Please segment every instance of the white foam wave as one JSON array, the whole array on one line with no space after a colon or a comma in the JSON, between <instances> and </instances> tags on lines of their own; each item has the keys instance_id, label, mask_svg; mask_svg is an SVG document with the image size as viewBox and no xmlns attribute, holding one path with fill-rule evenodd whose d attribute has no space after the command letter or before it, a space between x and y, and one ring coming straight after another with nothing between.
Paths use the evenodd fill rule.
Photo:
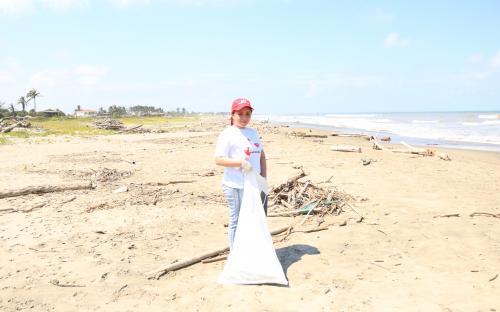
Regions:
<instances>
[{"instance_id":1,"label":"white foam wave","mask_svg":"<svg viewBox=\"0 0 500 312\"><path fill-rule=\"evenodd\" d=\"M387 123L391 122L391 119L376 119L375 122L380 123Z\"/></svg>"},{"instance_id":2,"label":"white foam wave","mask_svg":"<svg viewBox=\"0 0 500 312\"><path fill-rule=\"evenodd\" d=\"M486 120L488 121L483 121L482 124L487 125L500 125L500 120Z\"/></svg>"},{"instance_id":3,"label":"white foam wave","mask_svg":"<svg viewBox=\"0 0 500 312\"><path fill-rule=\"evenodd\" d=\"M324 116L329 117L333 117L350 118L372 118L378 116L375 114L327 114Z\"/></svg>"},{"instance_id":4,"label":"white foam wave","mask_svg":"<svg viewBox=\"0 0 500 312\"><path fill-rule=\"evenodd\" d=\"M500 114L487 114L485 115L478 115L477 117L480 119L495 119L500 118Z\"/></svg>"},{"instance_id":5,"label":"white foam wave","mask_svg":"<svg viewBox=\"0 0 500 312\"><path fill-rule=\"evenodd\" d=\"M432 124L439 123L439 120L412 120L412 123L417 124Z\"/></svg>"}]
</instances>

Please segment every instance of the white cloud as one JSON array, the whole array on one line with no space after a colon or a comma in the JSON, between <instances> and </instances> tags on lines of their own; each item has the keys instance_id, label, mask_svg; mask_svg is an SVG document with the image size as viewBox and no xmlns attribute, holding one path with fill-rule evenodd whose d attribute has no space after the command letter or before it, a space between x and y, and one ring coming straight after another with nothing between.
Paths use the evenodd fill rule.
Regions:
<instances>
[{"instance_id":1,"label":"white cloud","mask_svg":"<svg viewBox=\"0 0 500 312\"><path fill-rule=\"evenodd\" d=\"M51 88L59 87L68 82L70 78L70 72L66 69L49 69L41 71L34 73L31 77L31 81L34 86L40 88L44 87Z\"/></svg>"},{"instance_id":2,"label":"white cloud","mask_svg":"<svg viewBox=\"0 0 500 312\"><path fill-rule=\"evenodd\" d=\"M401 37L398 33L392 32L388 34L384 40L384 45L387 47L399 47L403 48L408 46L409 44L408 40Z\"/></svg>"},{"instance_id":3,"label":"white cloud","mask_svg":"<svg viewBox=\"0 0 500 312\"><path fill-rule=\"evenodd\" d=\"M152 1L150 0L107 0L110 2L115 6L119 8L127 8L134 5L146 5L150 3Z\"/></svg>"},{"instance_id":4,"label":"white cloud","mask_svg":"<svg viewBox=\"0 0 500 312\"><path fill-rule=\"evenodd\" d=\"M3 70L4 71L0 71L0 83L5 83L14 82L14 80L15 80L13 76L9 71Z\"/></svg>"},{"instance_id":5,"label":"white cloud","mask_svg":"<svg viewBox=\"0 0 500 312\"><path fill-rule=\"evenodd\" d=\"M79 85L86 86L90 86L94 85L109 72L108 68L103 66L87 65L80 65L74 68L56 68L48 69L34 73L31 77L31 81L34 86L40 88L44 87L49 88L64 87L72 85L74 86Z\"/></svg>"},{"instance_id":6,"label":"white cloud","mask_svg":"<svg viewBox=\"0 0 500 312\"><path fill-rule=\"evenodd\" d=\"M471 63L475 64L481 62L482 60L482 55L478 53L470 55L467 59L468 62Z\"/></svg>"},{"instance_id":7,"label":"white cloud","mask_svg":"<svg viewBox=\"0 0 500 312\"><path fill-rule=\"evenodd\" d=\"M89 85L93 85L97 83L99 79L106 75L109 71L107 67L100 66L86 65L81 65L76 67L75 72L78 77L78 79L81 84L89 86Z\"/></svg>"},{"instance_id":8,"label":"white cloud","mask_svg":"<svg viewBox=\"0 0 500 312\"><path fill-rule=\"evenodd\" d=\"M369 75L364 75L342 74L335 74L331 75L328 75L324 77L314 78L300 78L297 83L307 86L306 97L314 97L319 93L321 89L334 87L357 88L379 86L383 85L386 80L383 76Z\"/></svg>"},{"instance_id":9,"label":"white cloud","mask_svg":"<svg viewBox=\"0 0 500 312\"><path fill-rule=\"evenodd\" d=\"M374 15L374 19L377 21L385 23L389 23L393 21L394 20L394 16L391 14L386 12L381 9L377 8L375 11Z\"/></svg>"},{"instance_id":10,"label":"white cloud","mask_svg":"<svg viewBox=\"0 0 500 312\"><path fill-rule=\"evenodd\" d=\"M494 67L500 67L500 50L498 50L496 54L497 55L494 55L490 61L490 64Z\"/></svg>"},{"instance_id":11,"label":"white cloud","mask_svg":"<svg viewBox=\"0 0 500 312\"><path fill-rule=\"evenodd\" d=\"M80 7L86 5L88 5L89 1L87 0L40 0L41 4L53 9L60 10L66 10L75 7Z\"/></svg>"},{"instance_id":12,"label":"white cloud","mask_svg":"<svg viewBox=\"0 0 500 312\"><path fill-rule=\"evenodd\" d=\"M16 16L22 13L33 11L40 8L48 8L54 10L68 10L74 8L88 6L99 2L103 0L0 0L0 14ZM252 1L250 0L107 0L108 3L120 9L124 9L138 5L148 5L154 2L158 2L171 3L179 5L197 6L210 5L220 5L235 4L244 1Z\"/></svg>"},{"instance_id":13,"label":"white cloud","mask_svg":"<svg viewBox=\"0 0 500 312\"><path fill-rule=\"evenodd\" d=\"M64 10L76 7L87 5L92 0L0 0L0 13L7 15L19 15L19 14L31 11L39 7L46 7L51 9L60 10Z\"/></svg>"},{"instance_id":14,"label":"white cloud","mask_svg":"<svg viewBox=\"0 0 500 312\"><path fill-rule=\"evenodd\" d=\"M6 15L16 15L22 12L28 11L32 9L34 5L34 1L32 0L0 0L0 13L2 13Z\"/></svg>"}]
</instances>

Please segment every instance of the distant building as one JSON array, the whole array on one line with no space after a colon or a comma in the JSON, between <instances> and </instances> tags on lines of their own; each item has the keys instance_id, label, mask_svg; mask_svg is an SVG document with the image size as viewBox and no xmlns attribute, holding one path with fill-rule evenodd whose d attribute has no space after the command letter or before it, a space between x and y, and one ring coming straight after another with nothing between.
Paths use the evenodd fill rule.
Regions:
<instances>
[{"instance_id":1,"label":"distant building","mask_svg":"<svg viewBox=\"0 0 500 312\"><path fill-rule=\"evenodd\" d=\"M49 109L41 111L40 111L36 114L46 117L55 117L64 116L64 113L59 110Z\"/></svg>"},{"instance_id":2,"label":"distant building","mask_svg":"<svg viewBox=\"0 0 500 312\"><path fill-rule=\"evenodd\" d=\"M74 116L78 118L79 117L93 117L97 116L97 112L96 110L86 109L81 109L80 105L79 104L77 108L74 112Z\"/></svg>"}]
</instances>

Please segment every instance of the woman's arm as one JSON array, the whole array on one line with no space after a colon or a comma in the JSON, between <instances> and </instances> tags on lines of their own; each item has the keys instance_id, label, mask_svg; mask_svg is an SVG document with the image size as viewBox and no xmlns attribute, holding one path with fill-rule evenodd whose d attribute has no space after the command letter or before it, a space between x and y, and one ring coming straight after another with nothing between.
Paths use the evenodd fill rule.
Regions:
<instances>
[{"instance_id":1,"label":"woman's arm","mask_svg":"<svg viewBox=\"0 0 500 312\"><path fill-rule=\"evenodd\" d=\"M260 173L262 177L267 177L267 166L265 154L263 149L260 157L260 161L261 173Z\"/></svg>"},{"instance_id":2,"label":"woman's arm","mask_svg":"<svg viewBox=\"0 0 500 312\"><path fill-rule=\"evenodd\" d=\"M242 165L242 159L235 159L224 157L216 157L215 160L215 164L220 166L227 167L241 167Z\"/></svg>"}]
</instances>

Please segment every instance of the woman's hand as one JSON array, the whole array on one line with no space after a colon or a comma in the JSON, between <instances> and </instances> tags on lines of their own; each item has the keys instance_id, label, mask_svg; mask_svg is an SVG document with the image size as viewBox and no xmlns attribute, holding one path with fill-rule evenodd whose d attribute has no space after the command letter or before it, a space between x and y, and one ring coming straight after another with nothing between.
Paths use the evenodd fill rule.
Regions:
<instances>
[{"instance_id":1,"label":"woman's hand","mask_svg":"<svg viewBox=\"0 0 500 312\"><path fill-rule=\"evenodd\" d=\"M241 167L244 172L247 173L251 172L253 169L252 165L251 164L248 160L244 159L241 162Z\"/></svg>"}]
</instances>

